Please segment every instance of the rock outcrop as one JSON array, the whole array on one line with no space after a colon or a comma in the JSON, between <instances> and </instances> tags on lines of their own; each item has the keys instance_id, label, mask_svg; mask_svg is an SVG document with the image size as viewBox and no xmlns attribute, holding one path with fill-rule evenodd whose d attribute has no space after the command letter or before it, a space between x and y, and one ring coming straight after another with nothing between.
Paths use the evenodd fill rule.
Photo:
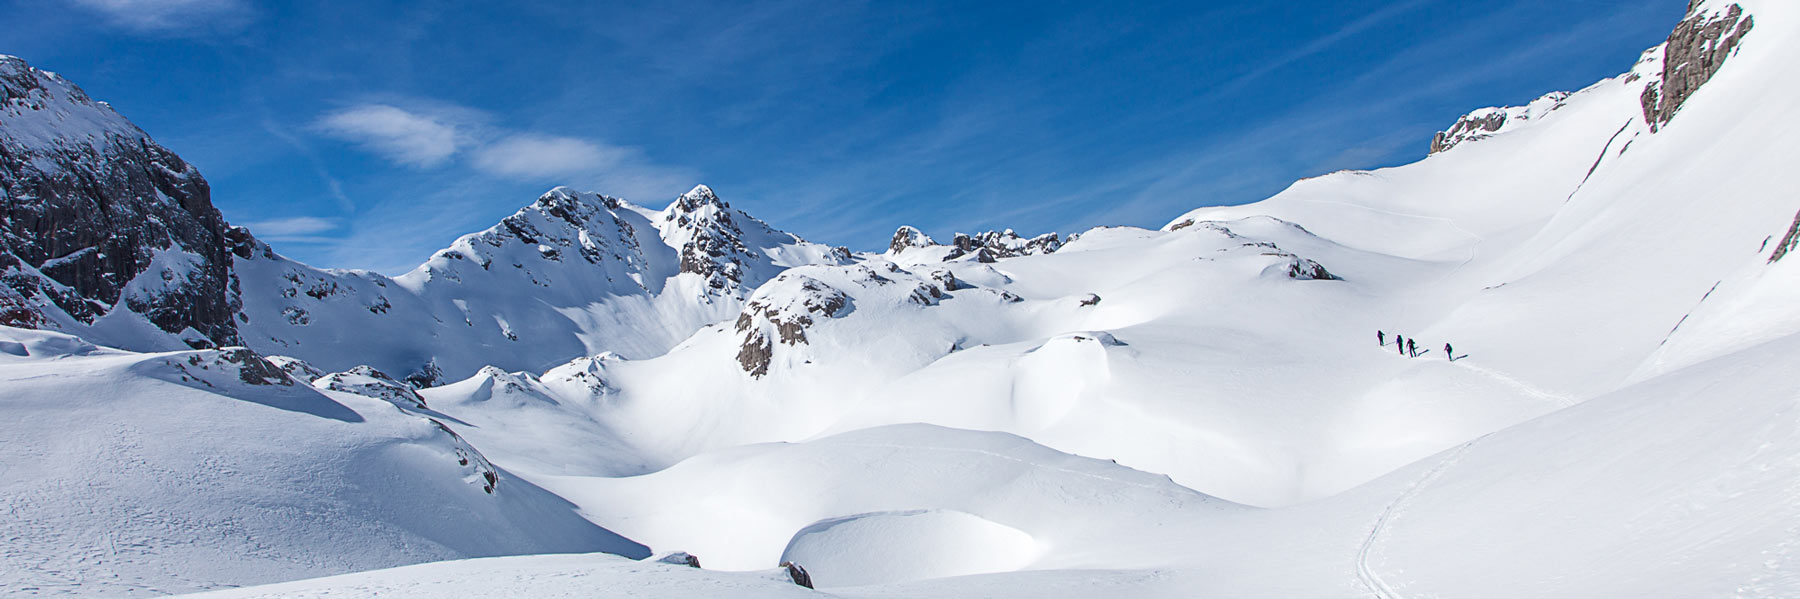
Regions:
<instances>
[{"instance_id":1,"label":"rock outcrop","mask_svg":"<svg viewBox=\"0 0 1800 599\"><path fill-rule=\"evenodd\" d=\"M752 377L759 378L767 374L773 359L776 340L787 346L803 345L809 342L805 331L815 323L815 318L830 318L843 315L851 307L849 295L824 282L804 274L788 273L761 287L745 306L736 321L734 329L742 335L737 359L742 369Z\"/></svg>"},{"instance_id":2,"label":"rock outcrop","mask_svg":"<svg viewBox=\"0 0 1800 599\"><path fill-rule=\"evenodd\" d=\"M426 408L426 402L413 388L394 379L381 371L368 366L358 366L348 371L329 374L312 381L314 387L323 390L344 392L387 401L403 408Z\"/></svg>"},{"instance_id":3,"label":"rock outcrop","mask_svg":"<svg viewBox=\"0 0 1800 599\"><path fill-rule=\"evenodd\" d=\"M895 253L914 248L926 248L940 245L933 239L915 227L909 226L902 226L895 233L891 240L889 250Z\"/></svg>"},{"instance_id":4,"label":"rock outcrop","mask_svg":"<svg viewBox=\"0 0 1800 599\"><path fill-rule=\"evenodd\" d=\"M1481 140L1539 119L1562 107L1571 94L1559 91L1545 95L1524 106L1510 107L1490 107L1474 111L1463 116L1448 129L1435 135L1431 145L1431 155L1447 151L1461 144Z\"/></svg>"},{"instance_id":5,"label":"rock outcrop","mask_svg":"<svg viewBox=\"0 0 1800 599\"><path fill-rule=\"evenodd\" d=\"M952 245L960 252L957 256L973 254L985 258L978 261L990 262L994 259L1053 253L1061 248L1064 242L1054 233L1048 233L1030 238L1024 238L1010 229L999 232L991 231L970 235L959 233L954 236Z\"/></svg>"},{"instance_id":6,"label":"rock outcrop","mask_svg":"<svg viewBox=\"0 0 1800 599\"><path fill-rule=\"evenodd\" d=\"M1662 66L1659 78L1648 83L1641 95L1643 114L1653 132L1668 124L1689 97L1711 79L1754 26L1754 18L1745 13L1741 5L1733 3L1721 11L1711 12L1703 10L1706 3L1701 0L1691 0L1686 18L1676 26L1663 48Z\"/></svg>"},{"instance_id":7,"label":"rock outcrop","mask_svg":"<svg viewBox=\"0 0 1800 599\"><path fill-rule=\"evenodd\" d=\"M237 308L226 251L226 223L211 203L209 186L196 169L162 146L103 102L92 101L79 87L57 75L33 68L19 58L0 56L0 280L41 315L10 320L46 322L46 310L58 311L74 322L85 323L120 307L138 313L163 330L212 345L236 345L240 342L233 318Z\"/></svg>"}]
</instances>

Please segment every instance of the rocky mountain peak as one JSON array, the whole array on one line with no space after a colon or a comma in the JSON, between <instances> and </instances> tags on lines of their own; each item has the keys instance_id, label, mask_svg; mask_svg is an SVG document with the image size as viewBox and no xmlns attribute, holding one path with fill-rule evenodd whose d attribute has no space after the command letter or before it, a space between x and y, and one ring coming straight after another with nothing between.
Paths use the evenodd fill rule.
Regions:
<instances>
[{"instance_id":1,"label":"rocky mountain peak","mask_svg":"<svg viewBox=\"0 0 1800 599\"><path fill-rule=\"evenodd\" d=\"M146 317L160 329L210 344L237 344L235 293L230 290L224 220L210 202L210 187L195 169L102 102L93 102L80 88L57 75L34 68L16 57L0 57L0 270L0 278L45 317L44 322L79 326L121 306Z\"/></svg>"},{"instance_id":2,"label":"rocky mountain peak","mask_svg":"<svg viewBox=\"0 0 1800 599\"><path fill-rule=\"evenodd\" d=\"M711 188L701 183L677 198L671 205L668 210L671 214L696 213L709 208L722 211L729 208L729 205L720 199Z\"/></svg>"},{"instance_id":3,"label":"rocky mountain peak","mask_svg":"<svg viewBox=\"0 0 1800 599\"><path fill-rule=\"evenodd\" d=\"M940 245L933 239L917 228L910 226L901 226L893 236L890 245L890 251L898 252L911 248L925 248Z\"/></svg>"}]
</instances>

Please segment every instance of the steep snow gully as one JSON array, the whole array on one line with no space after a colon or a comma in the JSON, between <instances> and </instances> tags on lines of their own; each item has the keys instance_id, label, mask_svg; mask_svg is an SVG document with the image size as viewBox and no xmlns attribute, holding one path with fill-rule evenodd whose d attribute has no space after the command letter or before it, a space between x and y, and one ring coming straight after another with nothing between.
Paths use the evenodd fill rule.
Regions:
<instances>
[{"instance_id":1,"label":"steep snow gully","mask_svg":"<svg viewBox=\"0 0 1800 599\"><path fill-rule=\"evenodd\" d=\"M0 64L0 493L0 596L408 597L529 596L949 598L960 597L1800 597L1800 398L1800 312L1797 205L1788 180L1800 142L1800 4L1781 0L1695 0L1672 35L1617 77L1515 106L1483 108L1451 123L1416 164L1311 177L1255 205L1197 208L1157 230L1104 226L1075 234L957 233L944 243L906 226L880 254L809 242L748 215L702 184L659 208L557 187L489 229L464 236L404 276L307 267L221 218L198 172L68 81L4 56ZM1425 343L1413 358L1369 338L1378 330ZM109 206L125 223L96 218L82 206Z\"/></svg>"}]
</instances>

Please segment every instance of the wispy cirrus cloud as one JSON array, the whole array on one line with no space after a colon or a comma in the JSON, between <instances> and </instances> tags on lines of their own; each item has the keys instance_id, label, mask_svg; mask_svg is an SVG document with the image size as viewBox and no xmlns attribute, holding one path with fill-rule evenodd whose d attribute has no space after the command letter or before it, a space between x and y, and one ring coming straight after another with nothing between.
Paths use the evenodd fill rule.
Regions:
<instances>
[{"instance_id":1,"label":"wispy cirrus cloud","mask_svg":"<svg viewBox=\"0 0 1800 599\"><path fill-rule=\"evenodd\" d=\"M328 114L318 122L319 129L328 135L360 145L395 162L414 167L429 167L441 165L458 152L462 144L457 126L447 118L385 104L366 104L345 108Z\"/></svg>"},{"instance_id":2,"label":"wispy cirrus cloud","mask_svg":"<svg viewBox=\"0 0 1800 599\"><path fill-rule=\"evenodd\" d=\"M628 197L665 194L676 187L693 184L696 175L690 169L660 164L647 157L641 149L587 138L511 130L489 124L496 119L483 111L420 99L412 109L399 106L408 102L364 103L329 112L316 123L314 129L330 137L348 141L399 164L424 169L460 162L482 175L511 181L575 186Z\"/></svg>"},{"instance_id":3,"label":"wispy cirrus cloud","mask_svg":"<svg viewBox=\"0 0 1800 599\"><path fill-rule=\"evenodd\" d=\"M75 5L101 14L110 25L140 33L165 34L201 33L210 31L239 29L248 24L254 14L249 5L241 0L70 0Z\"/></svg>"},{"instance_id":4,"label":"wispy cirrus cloud","mask_svg":"<svg viewBox=\"0 0 1800 599\"><path fill-rule=\"evenodd\" d=\"M244 224L258 235L266 237L306 236L332 231L337 228L338 224L330 219L302 216L248 222Z\"/></svg>"},{"instance_id":5,"label":"wispy cirrus cloud","mask_svg":"<svg viewBox=\"0 0 1800 599\"><path fill-rule=\"evenodd\" d=\"M631 152L627 149L609 146L577 138L531 134L514 134L474 150L473 162L478 168L500 175L523 177L540 177L579 174L618 165Z\"/></svg>"}]
</instances>

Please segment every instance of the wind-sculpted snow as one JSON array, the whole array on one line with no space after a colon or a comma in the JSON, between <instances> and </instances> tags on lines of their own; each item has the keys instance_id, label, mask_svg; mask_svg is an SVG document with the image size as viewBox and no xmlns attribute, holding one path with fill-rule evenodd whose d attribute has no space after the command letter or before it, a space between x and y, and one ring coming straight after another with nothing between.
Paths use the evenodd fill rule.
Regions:
<instances>
[{"instance_id":1,"label":"wind-sculpted snow","mask_svg":"<svg viewBox=\"0 0 1800 599\"><path fill-rule=\"evenodd\" d=\"M444 426L381 401L350 394L326 394L290 380L278 369L244 348L148 354L103 349L57 333L0 329L0 361L0 497L0 565L0 593L108 595L182 592L463 557L569 551L612 551L640 557L647 551L582 519L561 499L487 466L500 485L481 472L486 460Z\"/></svg>"}]
</instances>

